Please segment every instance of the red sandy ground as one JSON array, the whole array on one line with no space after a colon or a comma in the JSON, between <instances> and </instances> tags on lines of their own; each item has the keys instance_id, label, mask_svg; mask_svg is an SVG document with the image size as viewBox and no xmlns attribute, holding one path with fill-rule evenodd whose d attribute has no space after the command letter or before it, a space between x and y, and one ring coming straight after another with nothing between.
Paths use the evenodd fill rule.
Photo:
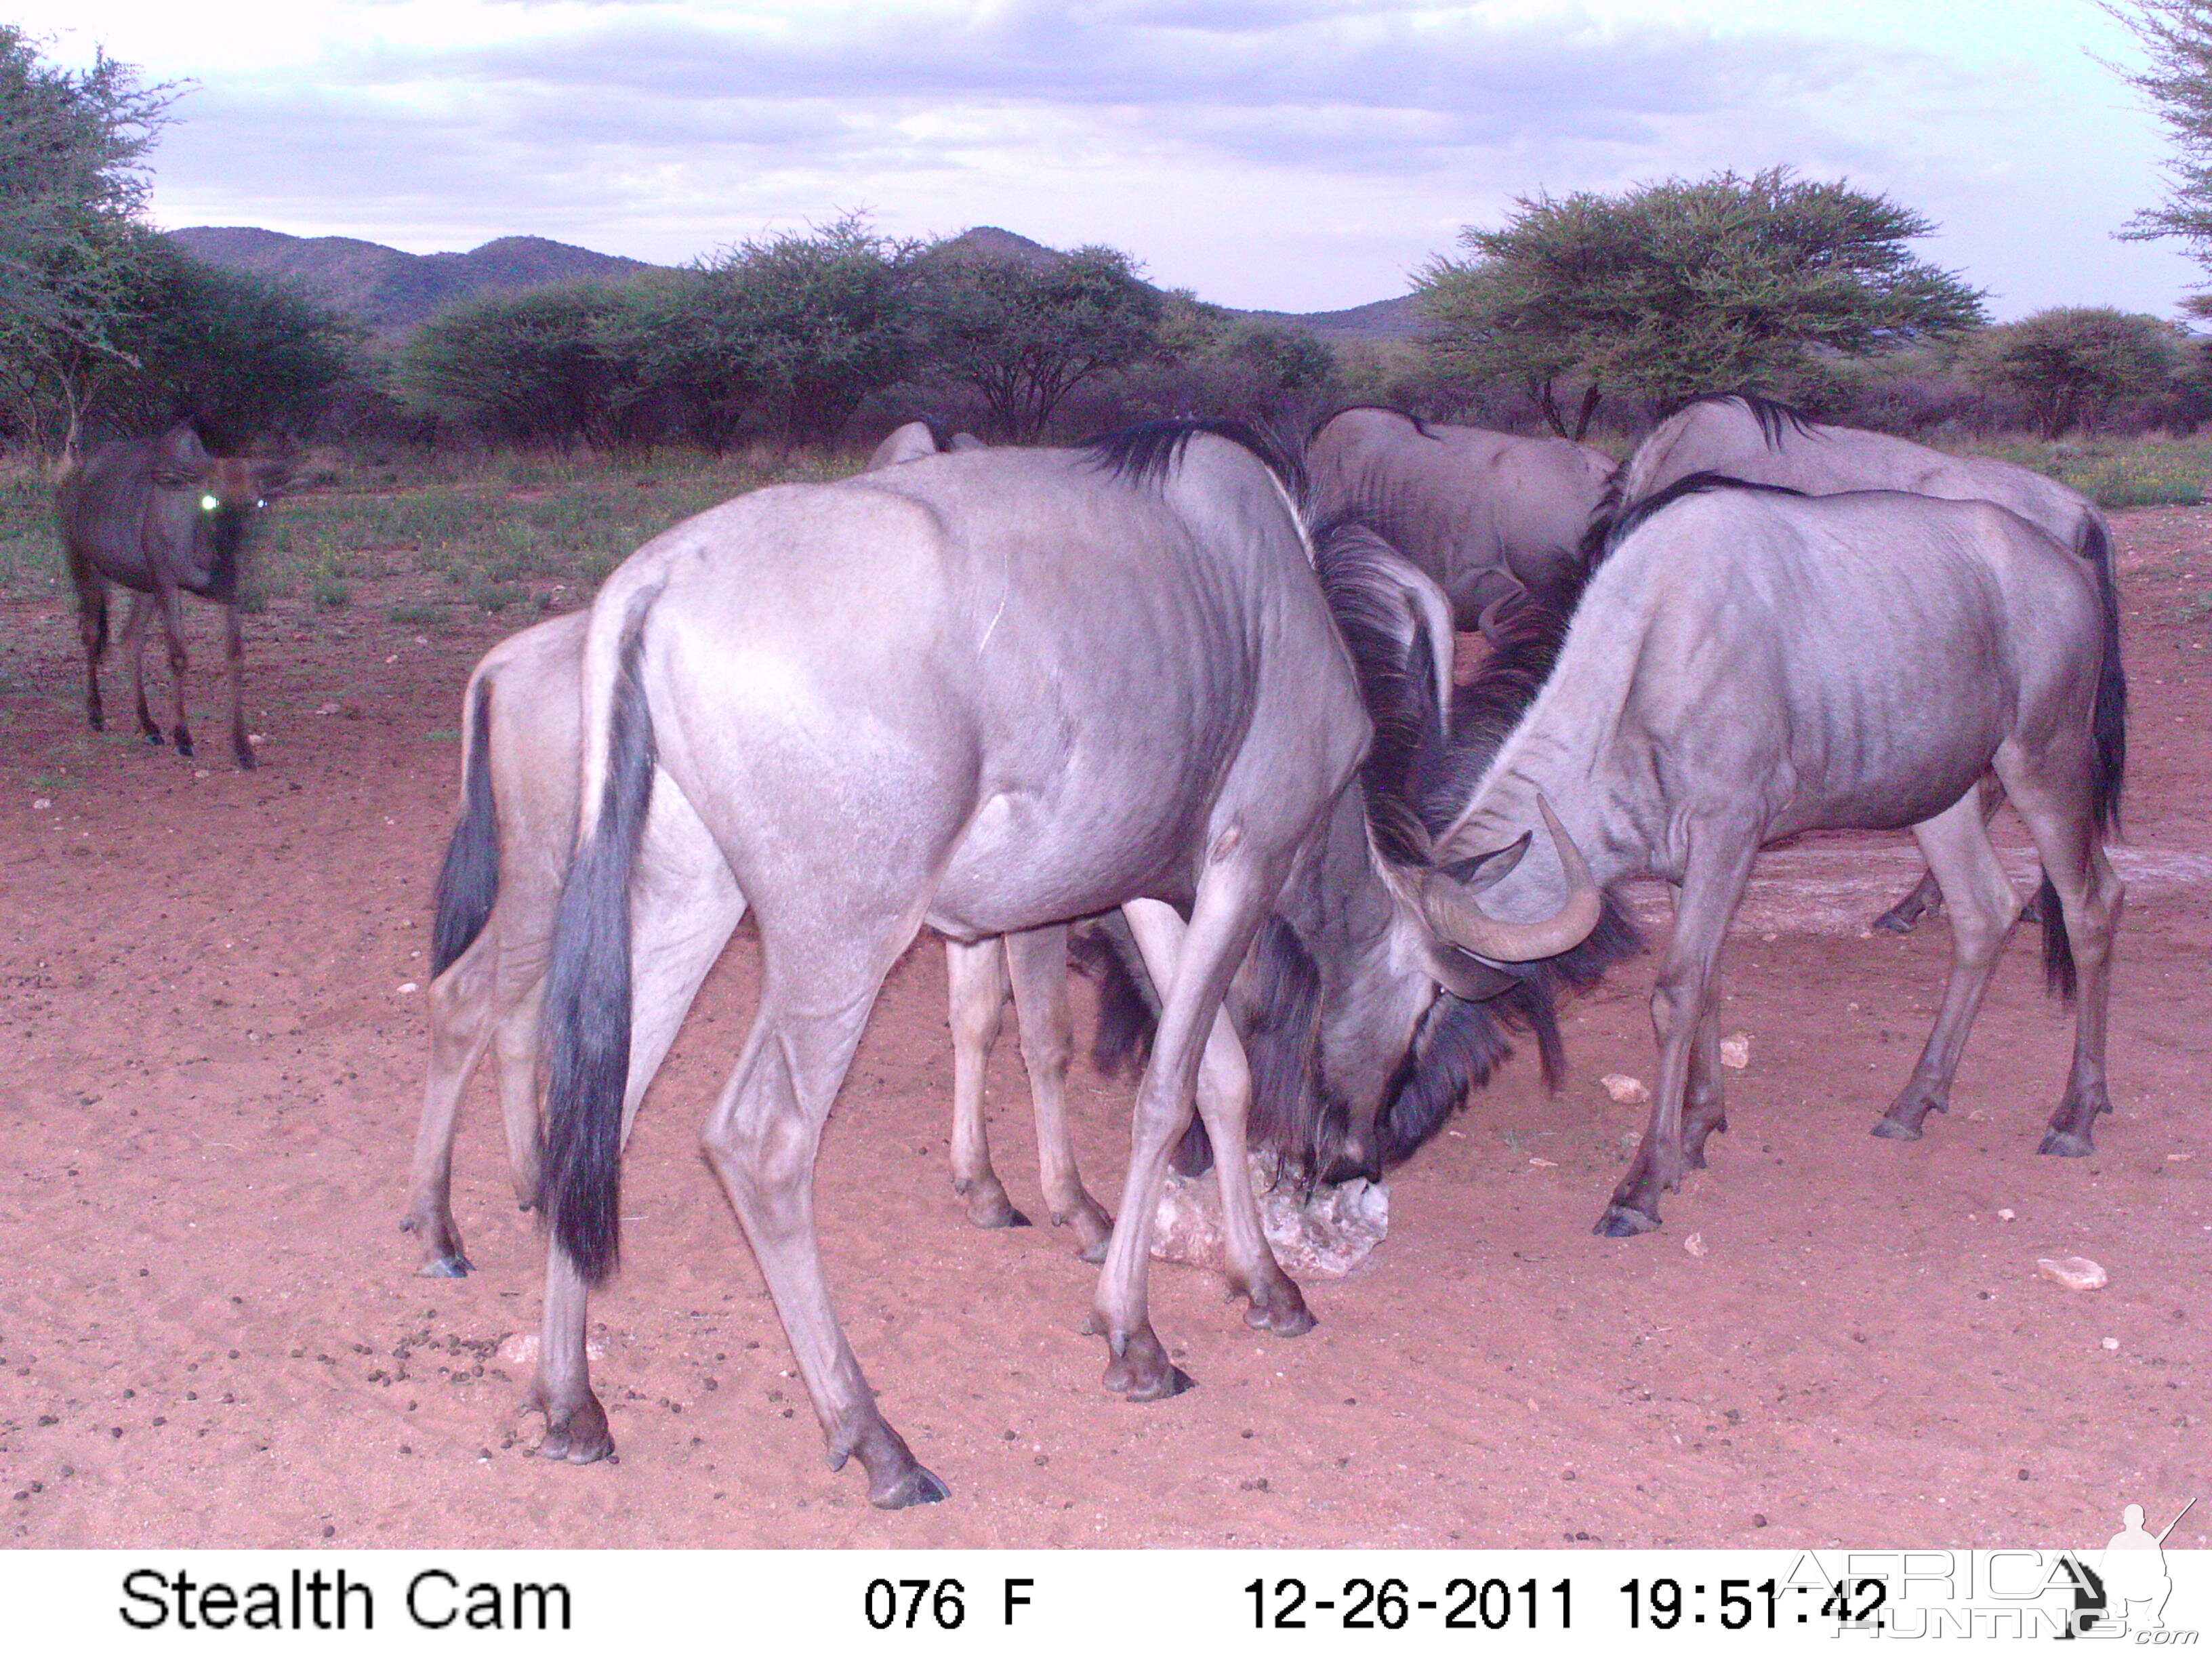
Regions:
<instances>
[{"instance_id":1,"label":"red sandy ground","mask_svg":"<svg viewBox=\"0 0 2212 1659\"><path fill-rule=\"evenodd\" d=\"M2135 750L2123 871L2131 880L2110 1049L2118 1109L2084 1162L2034 1155L2063 1074L2071 1024L2042 994L2033 941L2014 940L1946 1116L1915 1145L1869 1137L1931 1018L1948 949L1940 922L1905 940L1857 935L1914 869L1901 837L1826 838L1777 854L1729 957L1726 1030L1750 1036L1750 1066L1731 1077L1733 1129L1644 1239L1590 1235L1642 1109L1613 1104L1596 1079L1653 1072L1644 962L1572 1012L1569 1083L1547 1097L1522 1058L1394 1183L1392 1237L1355 1276L1305 1285L1321 1326L1295 1342L1248 1332L1209 1274L1156 1267L1154 1322L1200 1387L1170 1403L1131 1407L1101 1389L1102 1343L1080 1334L1093 1279L1062 1232L972 1231L949 1189L945 1129L950 1070L940 952L921 944L890 982L827 1139L818 1206L842 1318L892 1419L953 1491L945 1504L887 1516L868 1508L856 1471L833 1475L752 1261L694 1138L746 1020L753 964L742 941L714 979L638 1128L626 1171L626 1270L592 1310L619 1462L579 1468L542 1462L504 1340L537 1327L539 1237L511 1200L488 1086L478 1082L457 1157L456 1208L478 1272L459 1283L416 1279L417 1243L396 1230L423 1063L428 892L455 799L457 700L468 665L507 624L488 617L426 637L380 618L414 591L395 580L339 614L283 604L249 623L252 725L269 736L257 774L230 769L210 679L194 678L202 762L82 730L75 623L56 599L0 607L0 1540L19 1546L815 1546L2096 1544L2132 1500L2162 1524L2203 1483L2212 1210L2205 959L2212 674L2201 599L2212 513L2161 509L2123 522ZM1127 1091L1079 1067L1074 1099L1093 1189L1117 1193ZM1011 1040L993 1073L999 1165L1018 1201L1036 1207L1024 1082ZM2037 1257L2080 1253L2106 1265L2110 1288L2078 1294L2038 1278Z\"/></svg>"}]
</instances>

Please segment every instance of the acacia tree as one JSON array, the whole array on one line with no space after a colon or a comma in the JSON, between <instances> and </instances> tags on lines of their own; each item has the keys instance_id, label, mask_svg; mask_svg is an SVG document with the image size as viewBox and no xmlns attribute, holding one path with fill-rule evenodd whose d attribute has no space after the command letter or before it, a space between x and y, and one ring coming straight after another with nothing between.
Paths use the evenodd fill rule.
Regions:
<instances>
[{"instance_id":1,"label":"acacia tree","mask_svg":"<svg viewBox=\"0 0 2212 1659\"><path fill-rule=\"evenodd\" d=\"M1967 352L1967 367L1975 378L2023 395L2040 434L2053 440L2080 426L2094 427L2112 403L2124 398L2155 396L2172 388L2181 367L2185 339L2179 330L2157 318L2106 307L2057 307L1984 331Z\"/></svg>"},{"instance_id":2,"label":"acacia tree","mask_svg":"<svg viewBox=\"0 0 2212 1659\"><path fill-rule=\"evenodd\" d=\"M432 413L464 421L495 441L567 447L580 440L599 448L624 449L637 440L627 419L637 402L634 368L605 348L604 330L625 307L625 295L607 285L578 283L481 298L445 309L424 323L407 345L400 377L412 400Z\"/></svg>"},{"instance_id":3,"label":"acacia tree","mask_svg":"<svg viewBox=\"0 0 2212 1659\"><path fill-rule=\"evenodd\" d=\"M1142 280L1129 257L1107 246L1086 246L1048 260L1027 260L981 251L941 246L923 256L917 324L921 356L929 372L980 393L997 434L1017 443L1035 438L1075 387L1140 361L1152 351L1165 307L1160 293Z\"/></svg>"},{"instance_id":4,"label":"acacia tree","mask_svg":"<svg viewBox=\"0 0 2212 1659\"><path fill-rule=\"evenodd\" d=\"M43 62L33 40L15 26L0 24L0 373L4 373L21 428L44 447L73 447L104 368L131 358L116 337L149 276L149 234L138 222L148 188L142 164L164 119L174 90L166 84L144 85L134 70L99 52L90 68L78 73Z\"/></svg>"},{"instance_id":5,"label":"acacia tree","mask_svg":"<svg viewBox=\"0 0 2212 1659\"><path fill-rule=\"evenodd\" d=\"M1911 255L1904 244L1932 231L1930 222L1887 198L1774 167L1745 178L1729 171L1703 180L1669 179L1611 197L1589 192L1517 198L1516 216L1502 229L1465 228L1459 240L1470 258L1432 259L1418 283L1431 318L1430 348L1449 368L1478 380L1509 378L1521 383L1558 433L1581 437L1603 395L1626 393L1655 404L1728 389L1787 392L1809 373L1816 349L1863 356L1957 334L1982 320L1981 295L1955 276ZM1580 387L1580 406L1571 427L1559 405L1562 388Z\"/></svg>"},{"instance_id":6,"label":"acacia tree","mask_svg":"<svg viewBox=\"0 0 2212 1659\"><path fill-rule=\"evenodd\" d=\"M866 395L904 377L913 357L911 292L918 244L878 236L861 214L846 214L823 226L748 240L668 279L637 286L626 312L603 331L608 344L635 356L642 384L673 399L693 434L719 449L752 410L768 410L789 441L830 445Z\"/></svg>"},{"instance_id":7,"label":"acacia tree","mask_svg":"<svg viewBox=\"0 0 2212 1659\"><path fill-rule=\"evenodd\" d=\"M2176 151L2167 197L2160 205L2139 210L2117 234L2125 240L2153 240L2170 236L2183 238L2197 263L2212 271L2212 0L2135 0L2127 7L2106 3L2101 9L2132 32L2151 61L2149 69L2139 72L2112 68L2154 103ZM2212 316L2212 295L2199 295L2185 302L2185 308L2200 316Z\"/></svg>"}]
</instances>

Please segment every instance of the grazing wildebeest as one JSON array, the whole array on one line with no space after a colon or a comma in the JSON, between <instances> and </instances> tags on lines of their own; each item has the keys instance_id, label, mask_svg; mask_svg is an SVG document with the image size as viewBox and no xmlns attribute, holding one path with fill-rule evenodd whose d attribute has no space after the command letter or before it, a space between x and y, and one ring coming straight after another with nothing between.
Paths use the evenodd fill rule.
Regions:
<instances>
[{"instance_id":1,"label":"grazing wildebeest","mask_svg":"<svg viewBox=\"0 0 2212 1659\"><path fill-rule=\"evenodd\" d=\"M1087 450L943 454L830 484L764 489L658 537L611 576L593 605L585 659L583 824L560 905L544 1010L549 1083L541 1193L552 1230L536 1402L547 1415L549 1454L591 1462L611 1444L584 1361L585 1290L614 1266L621 1136L658 1049L663 993L701 943L692 921L704 882L754 908L763 949L761 1003L736 1070L709 1116L703 1138L768 1282L836 1467L857 1455L882 1508L945 1495L881 1414L830 1306L811 1201L817 1138L885 973L924 924L964 940L1016 933L1120 906L1164 999L1158 1034L1136 1102L1130 1163L1096 1299L1110 1389L1144 1401L1187 1386L1148 1322L1148 1239L1169 1156L1196 1098L1218 1154L1230 1276L1253 1325L1293 1335L1313 1322L1297 1289L1268 1254L1243 1164L1246 1067L1220 1008L1224 991L1294 866L1312 860L1364 750L1370 726L1279 464L1222 428L1170 422L1121 434ZM1595 890L1571 890L1560 916L1517 928L1459 915L1430 870L1401 878L1408 915L1497 960L1554 954L1595 923ZM696 821L687 844L717 848L719 871L685 870L660 854L671 820Z\"/></svg>"},{"instance_id":2,"label":"grazing wildebeest","mask_svg":"<svg viewBox=\"0 0 2212 1659\"><path fill-rule=\"evenodd\" d=\"M1917 1139L1927 1113L1943 1109L1970 1025L2021 906L1992 849L1974 786L1993 768L2027 824L2042 859L2045 968L2055 990L2078 998L2075 1050L2067 1086L2040 1151L2075 1157L2090 1152L2094 1116L2109 1109L2104 1062L2110 945L2123 895L2100 844L2117 804L2124 762L2123 702L2109 584L2040 529L2001 507L1881 491L1810 497L1693 474L1626 517L1581 601L1552 675L1435 849L1442 860L1522 832L1548 797L1601 883L1643 871L1676 884L1675 927L1652 1002L1661 1058L1650 1127L1597 1230L1618 1237L1658 1225L1658 1201L1725 1124L1717 1054L1717 957L1759 846L1812 829L1911 827L1949 904L1954 933L1954 963L1930 1039L1875 1133ZM1487 907L1508 917L1547 913L1561 881L1556 858L1534 851L1485 895Z\"/></svg>"},{"instance_id":3,"label":"grazing wildebeest","mask_svg":"<svg viewBox=\"0 0 2212 1659\"><path fill-rule=\"evenodd\" d=\"M528 1208L537 1192L538 1015L557 900L577 830L584 615L544 621L493 647L473 671L463 699L463 801L437 884L428 1007L432 1048L403 1228L423 1239L422 1275L459 1278L470 1269L450 1200L452 1158L462 1093L487 1048L492 1051L517 1200ZM952 1152L955 1186L979 1227L1027 1226L990 1164L984 1117L984 1073L1010 992L1019 1012L1023 1056L1030 1080L1042 1182L1055 1225L1071 1225L1087 1259L1103 1257L1111 1219L1082 1185L1065 1112L1069 1037L1066 927L1057 924L1008 939L946 940L955 1070ZM669 988L657 1041L671 1042L705 974L743 914L732 889L709 881L691 920L702 945L684 958L695 976ZM946 440L933 422L914 421L893 431L870 457L871 470L950 449L981 447L965 433ZM665 855L686 870L706 866L714 850L680 844L693 823L678 818L662 827Z\"/></svg>"},{"instance_id":4,"label":"grazing wildebeest","mask_svg":"<svg viewBox=\"0 0 2212 1659\"><path fill-rule=\"evenodd\" d=\"M163 735L149 711L143 685L143 653L146 621L158 609L168 646L174 714L170 736L182 756L194 752L185 715L185 648L179 595L190 592L223 610L234 756L240 768L256 765L243 714L240 681L242 651L236 592L252 520L288 470L282 462L210 457L191 424L181 422L152 441L110 443L64 463L57 482L57 509L69 573L76 592L86 662L88 714L94 731L105 726L97 671L108 641L106 582L114 581L132 591L124 635L139 728L149 743L160 744Z\"/></svg>"},{"instance_id":5,"label":"grazing wildebeest","mask_svg":"<svg viewBox=\"0 0 2212 1659\"><path fill-rule=\"evenodd\" d=\"M1348 516L1366 522L1442 586L1462 626L1474 628L1486 608L1522 589L1542 586L1579 568L1585 535L1614 469L1611 459L1597 450L1559 438L1529 438L1473 428L1431 424L1390 409L1356 407L1338 413L1315 428L1306 452L1317 523Z\"/></svg>"},{"instance_id":6,"label":"grazing wildebeest","mask_svg":"<svg viewBox=\"0 0 2212 1659\"><path fill-rule=\"evenodd\" d=\"M2006 507L2072 550L2092 568L2101 588L2112 582L2109 527L2096 503L2052 478L1997 459L1954 455L1897 437L1814 422L1796 408L1755 395L1735 393L1692 398L1662 420L1622 465L1601 518L1626 514L1686 476L1710 472L1815 495L1883 489L1954 500L1984 500ZM1874 921L1875 927L1905 933L1942 902L1932 872L1897 904ZM2107 653L2118 660L2117 605L2107 604L2114 630L2106 641ZM1984 814L1993 814L2003 798L1992 785L1984 794Z\"/></svg>"}]
</instances>

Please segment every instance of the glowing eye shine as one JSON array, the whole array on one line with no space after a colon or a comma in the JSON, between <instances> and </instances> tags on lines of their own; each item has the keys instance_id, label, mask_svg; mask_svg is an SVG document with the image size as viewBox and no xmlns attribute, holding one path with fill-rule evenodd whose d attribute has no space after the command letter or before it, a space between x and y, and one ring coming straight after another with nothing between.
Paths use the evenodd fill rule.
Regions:
<instances>
[{"instance_id":1,"label":"glowing eye shine","mask_svg":"<svg viewBox=\"0 0 2212 1659\"><path fill-rule=\"evenodd\" d=\"M200 503L204 510L211 512L216 509L219 505L218 498L211 494L202 495Z\"/></svg>"}]
</instances>

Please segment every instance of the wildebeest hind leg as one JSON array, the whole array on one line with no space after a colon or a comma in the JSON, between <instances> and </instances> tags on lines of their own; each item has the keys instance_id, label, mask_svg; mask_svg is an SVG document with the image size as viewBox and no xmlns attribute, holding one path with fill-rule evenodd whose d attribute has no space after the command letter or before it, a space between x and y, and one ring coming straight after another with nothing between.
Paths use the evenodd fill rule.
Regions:
<instances>
[{"instance_id":1,"label":"wildebeest hind leg","mask_svg":"<svg viewBox=\"0 0 2212 1659\"><path fill-rule=\"evenodd\" d=\"M185 688L189 663L180 599L177 590L164 586L156 593L168 649L168 662L172 677L173 724L170 736L179 755L191 758L194 751L185 715ZM145 718L142 692L141 703L142 720Z\"/></svg>"},{"instance_id":2,"label":"wildebeest hind leg","mask_svg":"<svg viewBox=\"0 0 2212 1659\"><path fill-rule=\"evenodd\" d=\"M428 1277L461 1278L471 1269L449 1203L452 1155L460 1102L468 1080L489 1041L495 1012L493 1002L498 948L495 933L487 929L430 985L427 999L431 1028L431 1053L410 1183L410 1201L401 1227L422 1237L424 1255L417 1273Z\"/></svg>"},{"instance_id":3,"label":"wildebeest hind leg","mask_svg":"<svg viewBox=\"0 0 2212 1659\"><path fill-rule=\"evenodd\" d=\"M225 658L231 705L231 735L235 762L241 769L254 769L258 761L248 738L242 703L242 635L238 612L233 605L223 606L225 636Z\"/></svg>"},{"instance_id":4,"label":"wildebeest hind leg","mask_svg":"<svg viewBox=\"0 0 2212 1659\"><path fill-rule=\"evenodd\" d=\"M1719 1063L1719 988L1717 981L1708 995L1692 1047L1686 1090L1682 1131L1683 1159L1686 1169L1706 1169L1705 1145L1713 1133L1725 1133L1728 1127L1724 1103L1723 1075Z\"/></svg>"},{"instance_id":5,"label":"wildebeest hind leg","mask_svg":"<svg viewBox=\"0 0 2212 1659\"><path fill-rule=\"evenodd\" d=\"M1927 1114L1947 1109L1950 1086L1976 1013L1990 981L2002 945L2019 913L2019 902L1990 842L1981 802L1972 791L1948 810L1914 828L1915 838L1945 895L1954 934L1954 959L1942 1003L1929 1039L1905 1086L1872 1131L1880 1137L1900 1139L1918 1139Z\"/></svg>"},{"instance_id":6,"label":"wildebeest hind leg","mask_svg":"<svg viewBox=\"0 0 2212 1659\"><path fill-rule=\"evenodd\" d=\"M2014 802L2036 842L2049 887L2039 897L2046 907L2055 889L2061 915L2056 924L2046 915L2043 925L2060 938L2073 963L2076 1025L2075 1040L2065 1092L2038 1151L2051 1155L2081 1157L2093 1152L2095 1117L2111 1110L2105 1056L2109 1007L2111 946L2124 902L2124 890L2100 845L2090 804L2087 762L2081 762L2051 784L2033 772L2007 777Z\"/></svg>"},{"instance_id":7,"label":"wildebeest hind leg","mask_svg":"<svg viewBox=\"0 0 2212 1659\"><path fill-rule=\"evenodd\" d=\"M1103 1261L1111 1230L1112 1219L1082 1184L1066 1116L1066 1079L1073 1041L1068 1001L1068 929L1062 924L1008 936L1005 941L1023 1056L1031 1092L1042 1184L1054 1226L1072 1226L1077 1237L1080 1258L1095 1263Z\"/></svg>"},{"instance_id":8,"label":"wildebeest hind leg","mask_svg":"<svg viewBox=\"0 0 2212 1659\"><path fill-rule=\"evenodd\" d=\"M1655 984L1650 1010L1660 1060L1651 1114L1637 1154L1594 1231L1604 1237L1627 1237L1660 1226L1659 1196L1678 1187L1686 1162L1684 1108L1700 1032L1713 1017L1717 958L1728 924L1743 893L1755 849L1755 836L1732 824L1700 825L1693 831L1670 945Z\"/></svg>"},{"instance_id":9,"label":"wildebeest hind leg","mask_svg":"<svg viewBox=\"0 0 2212 1659\"><path fill-rule=\"evenodd\" d=\"M981 1229L1029 1226L1029 1218L1014 1207L990 1162L983 1097L988 1058L1000 1031L1008 990L1003 940L991 936L969 943L947 939L945 945L950 1019L953 1041L954 1080L951 1149L954 1193L967 1200L970 1222Z\"/></svg>"},{"instance_id":10,"label":"wildebeest hind leg","mask_svg":"<svg viewBox=\"0 0 2212 1659\"><path fill-rule=\"evenodd\" d=\"M867 939L849 925L803 937L781 939L763 913L764 982L760 1007L739 1064L710 1115L703 1136L707 1153L732 1200L770 1291L824 1436L832 1469L857 1455L867 1474L871 1504L887 1510L947 1497L946 1486L916 1461L904 1441L885 1419L834 1314L821 1259L813 1206L814 1166L822 1128L885 974L913 933Z\"/></svg>"}]
</instances>

